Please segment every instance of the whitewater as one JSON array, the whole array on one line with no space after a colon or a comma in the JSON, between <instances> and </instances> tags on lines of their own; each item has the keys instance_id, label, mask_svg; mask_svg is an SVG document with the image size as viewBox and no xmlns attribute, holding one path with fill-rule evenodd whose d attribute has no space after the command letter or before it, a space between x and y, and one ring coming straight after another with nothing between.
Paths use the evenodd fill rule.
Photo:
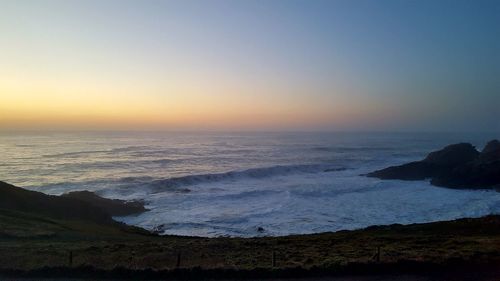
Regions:
<instances>
[{"instance_id":1,"label":"whitewater","mask_svg":"<svg viewBox=\"0 0 500 281\"><path fill-rule=\"evenodd\" d=\"M500 137L492 133L447 134L429 133L304 133L135 132L40 132L8 133L0 133L0 180L25 188L55 195L78 190L89 190L108 198L144 201L149 211L139 215L114 218L117 220L165 234L213 237L220 236L234 236L243 237L300 234L363 228L371 225L419 223L500 213L500 192L484 190L455 190L432 186L426 181L379 180L362 175L377 169L421 159L431 151L452 143L469 142L480 149L491 139Z\"/></svg>"}]
</instances>

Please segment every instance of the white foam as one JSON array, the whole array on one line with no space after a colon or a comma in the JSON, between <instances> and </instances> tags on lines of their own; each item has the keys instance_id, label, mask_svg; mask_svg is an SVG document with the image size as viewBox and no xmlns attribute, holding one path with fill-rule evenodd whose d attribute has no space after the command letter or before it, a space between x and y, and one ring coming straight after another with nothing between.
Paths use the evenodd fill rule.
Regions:
<instances>
[{"instance_id":1,"label":"white foam","mask_svg":"<svg viewBox=\"0 0 500 281\"><path fill-rule=\"evenodd\" d=\"M444 189L432 186L427 182L386 181L358 176L374 170L423 158L428 152L456 142L470 142L479 147L499 135L446 134L316 133L279 133L226 134L220 133L147 133L74 133L40 135L0 135L0 147L3 158L0 167L0 180L50 194L59 194L76 190L91 190L105 197L129 200L144 199L151 211L134 217L118 218L126 222L152 229L162 224L165 233L172 234L211 236L224 235L240 236L279 235L351 229L380 224L424 222L485 215L500 212L500 193L492 191L475 191ZM257 232L258 227L263 227L265 232Z\"/></svg>"},{"instance_id":2,"label":"white foam","mask_svg":"<svg viewBox=\"0 0 500 281\"><path fill-rule=\"evenodd\" d=\"M149 207L152 211L133 217L118 218L124 222L151 229L161 226L165 234L210 236L250 236L300 234L361 228L373 225L400 223L404 224L454 219L464 217L476 217L494 213L500 213L500 193L494 191L456 190L431 186L428 182L386 181L359 176L352 170L333 173L305 173L261 179L240 179L228 182L216 182L192 185L190 194L158 193L149 198ZM265 232L258 232L257 227L263 227Z\"/></svg>"}]
</instances>

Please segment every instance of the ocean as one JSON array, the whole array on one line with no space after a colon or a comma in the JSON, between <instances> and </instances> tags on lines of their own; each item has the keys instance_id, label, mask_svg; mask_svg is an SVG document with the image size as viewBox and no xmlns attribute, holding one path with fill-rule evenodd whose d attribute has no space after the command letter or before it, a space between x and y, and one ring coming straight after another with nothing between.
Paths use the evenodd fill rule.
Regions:
<instances>
[{"instance_id":1,"label":"ocean","mask_svg":"<svg viewBox=\"0 0 500 281\"><path fill-rule=\"evenodd\" d=\"M381 180L362 176L374 170L423 158L430 152L451 143L470 142L480 150L489 139L500 138L499 134L377 133L288 133L144 132L95 132L7 133L0 133L0 180L25 188L55 195L78 190L91 190L104 197L131 200L143 200L151 211L138 215L114 218L126 223L167 234L211 237L220 236L244 237L301 234L363 228L371 225L402 224L427 222L500 213L500 192L484 190L456 190L431 186L428 181Z\"/></svg>"}]
</instances>

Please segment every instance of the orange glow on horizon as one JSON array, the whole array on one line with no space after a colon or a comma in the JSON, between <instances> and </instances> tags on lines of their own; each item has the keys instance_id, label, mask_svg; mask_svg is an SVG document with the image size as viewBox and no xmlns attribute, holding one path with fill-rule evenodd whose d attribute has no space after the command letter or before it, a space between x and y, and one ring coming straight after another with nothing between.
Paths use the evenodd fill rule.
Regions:
<instances>
[{"instance_id":1,"label":"orange glow on horizon","mask_svg":"<svg viewBox=\"0 0 500 281\"><path fill-rule=\"evenodd\" d=\"M295 89L278 83L267 85L256 85L250 81L237 81L217 75L211 79L193 74L193 77L178 77L161 84L154 79L142 81L138 79L129 82L124 76L122 81L116 78L106 80L90 75L63 74L59 75L38 75L13 71L0 76L0 128L7 129L182 129L242 129L294 129L324 127L346 127L361 121L369 113L371 105L364 99L362 103L356 96L336 95L336 100L307 96L308 89Z\"/></svg>"}]
</instances>

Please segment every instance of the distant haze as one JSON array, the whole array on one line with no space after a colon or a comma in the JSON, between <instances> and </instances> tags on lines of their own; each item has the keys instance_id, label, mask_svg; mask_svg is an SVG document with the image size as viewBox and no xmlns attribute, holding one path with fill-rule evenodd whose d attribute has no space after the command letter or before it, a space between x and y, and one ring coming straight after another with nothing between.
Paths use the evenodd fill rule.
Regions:
<instances>
[{"instance_id":1,"label":"distant haze","mask_svg":"<svg viewBox=\"0 0 500 281\"><path fill-rule=\"evenodd\" d=\"M500 131L500 1L351 1L278 0L232 1L202 0L198 1L38 0L28 1L0 0L0 129L101 129L304 130L363 130Z\"/></svg>"}]
</instances>

